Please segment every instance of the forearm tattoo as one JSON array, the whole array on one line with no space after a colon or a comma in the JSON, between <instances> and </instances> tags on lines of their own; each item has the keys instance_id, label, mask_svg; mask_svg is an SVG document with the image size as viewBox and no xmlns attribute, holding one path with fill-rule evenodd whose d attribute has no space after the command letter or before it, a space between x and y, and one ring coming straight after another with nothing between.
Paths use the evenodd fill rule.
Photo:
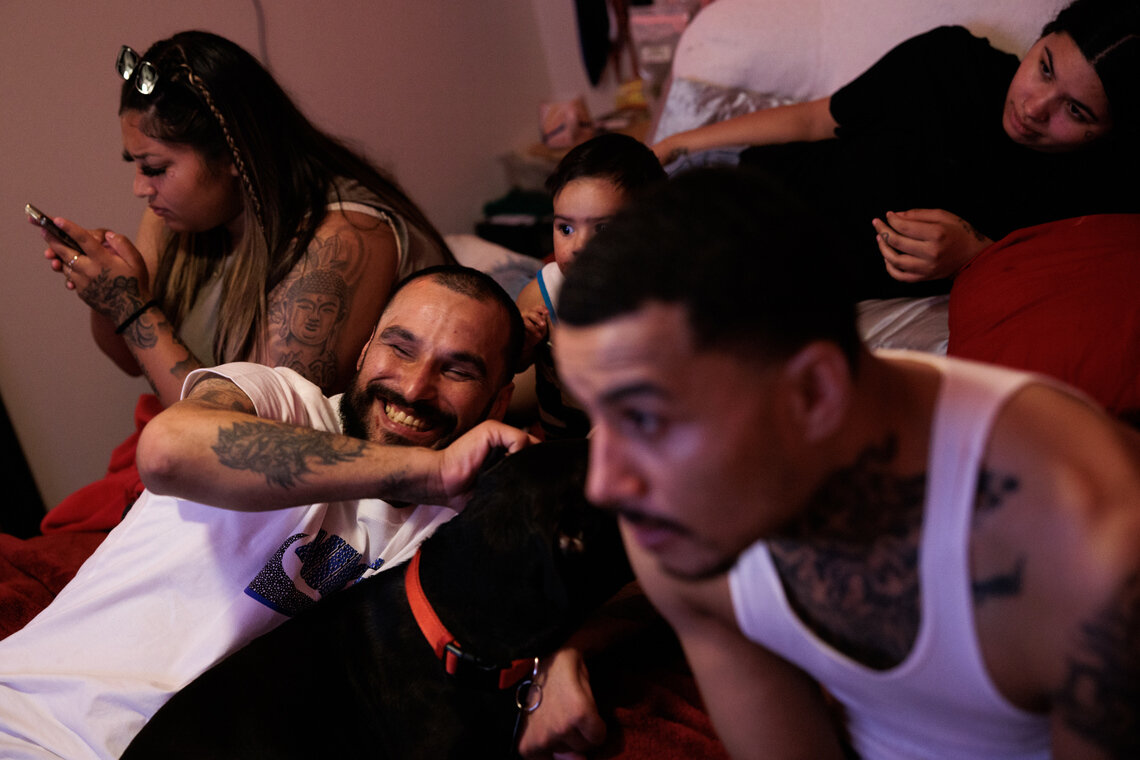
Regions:
<instances>
[{"instance_id":1,"label":"forearm tattoo","mask_svg":"<svg viewBox=\"0 0 1140 760\"><path fill-rule=\"evenodd\" d=\"M1054 702L1069 728L1090 743L1101 748L1114 758L1140 758L1140 576L1132 575L1109 604L1081 626L1079 647L1069 659L1066 679Z\"/></svg>"},{"instance_id":2,"label":"forearm tattoo","mask_svg":"<svg viewBox=\"0 0 1140 760\"><path fill-rule=\"evenodd\" d=\"M868 447L851 467L832 474L812 499L803 520L789 531L789 537L768 542L790 600L798 615L824 640L868 667L883 669L900 664L912 647L920 622L918 564L918 549L926 487L926 473L899 477L890 467L898 455L897 438L890 436L882 445Z\"/></svg>"},{"instance_id":3,"label":"forearm tattoo","mask_svg":"<svg viewBox=\"0 0 1140 760\"><path fill-rule=\"evenodd\" d=\"M119 324L143 305L146 299L142 297L139 282L136 277L118 276L112 277L109 270L104 269L85 286L81 294L84 300L110 319L115 325Z\"/></svg>"},{"instance_id":4,"label":"forearm tattoo","mask_svg":"<svg viewBox=\"0 0 1140 760\"><path fill-rule=\"evenodd\" d=\"M264 475L268 484L286 489L295 487L305 476L314 472L310 464L329 466L354 460L363 456L365 442L336 436L310 429L290 427L264 421L235 423L231 428L219 430L218 443L212 447L220 464L231 469Z\"/></svg>"},{"instance_id":5,"label":"forearm tattoo","mask_svg":"<svg viewBox=\"0 0 1140 760\"><path fill-rule=\"evenodd\" d=\"M965 232L973 237L977 242L983 242L987 239L986 236L981 233L968 222L960 217L958 218Z\"/></svg>"}]
</instances>

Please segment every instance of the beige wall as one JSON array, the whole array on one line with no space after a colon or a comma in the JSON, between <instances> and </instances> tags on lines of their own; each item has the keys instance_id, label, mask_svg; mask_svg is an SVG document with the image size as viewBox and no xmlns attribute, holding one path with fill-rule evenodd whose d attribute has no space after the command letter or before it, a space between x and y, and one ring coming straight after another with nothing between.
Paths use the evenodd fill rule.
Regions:
<instances>
[{"instance_id":1,"label":"beige wall","mask_svg":"<svg viewBox=\"0 0 1140 760\"><path fill-rule=\"evenodd\" d=\"M36 231L25 224L22 209L26 201L83 224L133 233L143 204L130 195L131 169L121 161L113 57L123 42L142 50L155 40L183 28L207 28L260 52L254 0L118 0L78 3L55 0L3 0L0 20L0 239L5 267L0 280L0 389L47 506L102 474L111 449L132 430L131 411L146 383L125 378L92 346L85 307L47 267ZM573 6L568 0L479 0L348 0L320 4L309 0L263 0L269 66L315 122L355 142L394 173L444 232L469 232L484 202L507 190L497 156L535 137L537 104L549 95L586 88L577 54Z\"/></svg>"}]
</instances>

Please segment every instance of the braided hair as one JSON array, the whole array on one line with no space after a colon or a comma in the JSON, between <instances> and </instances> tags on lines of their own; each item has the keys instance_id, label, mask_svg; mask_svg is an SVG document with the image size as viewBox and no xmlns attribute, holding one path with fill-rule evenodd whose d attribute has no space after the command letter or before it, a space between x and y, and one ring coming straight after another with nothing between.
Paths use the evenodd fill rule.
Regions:
<instances>
[{"instance_id":1,"label":"braided hair","mask_svg":"<svg viewBox=\"0 0 1140 760\"><path fill-rule=\"evenodd\" d=\"M232 164L240 179L246 223L242 241L233 241L224 228L168 234L163 243L152 289L174 327L180 327L199 292L230 254L234 254L224 273L213 361L244 360L255 354L266 331L268 294L296 267L323 219L337 178L355 180L375 194L411 226L420 229L444 251L448 250L440 234L394 181L349 147L311 124L269 72L246 50L221 36L203 31L184 31L153 44L141 57L158 69L158 80L152 93L144 94L135 87L136 72L122 85L119 113L139 112L139 129L150 138L194 148L207 166L218 172Z\"/></svg>"}]
</instances>

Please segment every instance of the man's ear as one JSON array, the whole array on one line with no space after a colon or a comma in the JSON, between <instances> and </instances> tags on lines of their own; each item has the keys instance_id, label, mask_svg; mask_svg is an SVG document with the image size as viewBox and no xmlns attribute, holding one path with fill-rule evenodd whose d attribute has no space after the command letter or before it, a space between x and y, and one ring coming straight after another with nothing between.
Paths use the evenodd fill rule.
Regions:
<instances>
[{"instance_id":1,"label":"man's ear","mask_svg":"<svg viewBox=\"0 0 1140 760\"><path fill-rule=\"evenodd\" d=\"M502 421L508 409L510 401L514 388L513 381L505 385L499 392L491 406L487 418L495 420Z\"/></svg>"},{"instance_id":2,"label":"man's ear","mask_svg":"<svg viewBox=\"0 0 1140 760\"><path fill-rule=\"evenodd\" d=\"M785 391L786 407L804 442L817 443L831 436L841 425L847 413L852 394L851 368L846 356L837 344L816 340L803 348L783 364L781 382Z\"/></svg>"}]
</instances>

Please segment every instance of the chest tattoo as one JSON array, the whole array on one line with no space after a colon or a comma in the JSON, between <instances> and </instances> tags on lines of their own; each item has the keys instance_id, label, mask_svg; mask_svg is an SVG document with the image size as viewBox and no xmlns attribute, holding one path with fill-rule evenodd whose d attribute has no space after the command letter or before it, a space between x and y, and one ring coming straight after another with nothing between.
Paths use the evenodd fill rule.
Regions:
<instances>
[{"instance_id":1,"label":"chest tattoo","mask_svg":"<svg viewBox=\"0 0 1140 760\"><path fill-rule=\"evenodd\" d=\"M897 440L892 436L880 445L867 448L850 467L832 474L812 498L802 522L787 533L795 538L770 540L769 548L792 607L803 622L828 644L868 667L886 669L900 664L913 646L920 620L920 593L917 568L918 549L927 479L925 473L901 476L891 471L897 457Z\"/></svg>"}]
</instances>

